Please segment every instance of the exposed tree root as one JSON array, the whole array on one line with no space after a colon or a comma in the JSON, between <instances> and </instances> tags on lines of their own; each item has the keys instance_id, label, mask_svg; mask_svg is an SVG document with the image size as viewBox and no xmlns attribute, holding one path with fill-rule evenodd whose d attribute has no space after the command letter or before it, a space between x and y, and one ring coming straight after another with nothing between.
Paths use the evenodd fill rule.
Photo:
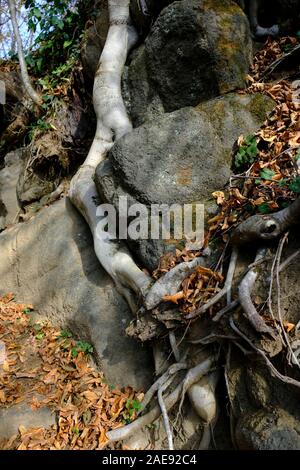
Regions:
<instances>
[{"instance_id":1,"label":"exposed tree root","mask_svg":"<svg viewBox=\"0 0 300 470\"><path fill-rule=\"evenodd\" d=\"M187 369L187 364L185 363L177 363L169 367L168 371L164 373L161 377L160 376L154 384L153 384L145 395L143 400L141 404L141 407L138 413L138 415L145 410L145 409L151 401L159 389L171 378L173 379L175 377L176 373L182 370Z\"/></svg>"},{"instance_id":2,"label":"exposed tree root","mask_svg":"<svg viewBox=\"0 0 300 470\"><path fill-rule=\"evenodd\" d=\"M239 300L242 307L247 318L256 331L262 333L268 333L273 336L273 330L269 327L266 324L262 318L258 313L252 301L251 297L251 293L254 287L258 274L254 267L252 270L251 268L240 284L239 289ZM257 262L264 258L266 253L266 248L262 248L258 250L255 260Z\"/></svg>"},{"instance_id":3,"label":"exposed tree root","mask_svg":"<svg viewBox=\"0 0 300 470\"><path fill-rule=\"evenodd\" d=\"M255 346L247 337L244 333L241 332L235 324L232 318L230 318L229 322L231 327L234 331L236 333L249 344L252 349L258 354L262 357L265 363L273 376L277 378L281 381L286 384L296 386L294 387L300 388L300 382L288 376L285 376L280 373L275 367L272 363L267 356L265 352Z\"/></svg>"},{"instance_id":4,"label":"exposed tree root","mask_svg":"<svg viewBox=\"0 0 300 470\"><path fill-rule=\"evenodd\" d=\"M172 382L172 378L170 378L166 383L159 388L158 393L158 401L161 411L164 423L164 425L167 436L169 450L174 450L173 437L167 410L166 407L163 396L163 394L167 389L171 383Z\"/></svg>"},{"instance_id":5,"label":"exposed tree root","mask_svg":"<svg viewBox=\"0 0 300 470\"><path fill-rule=\"evenodd\" d=\"M262 241L272 240L278 237L294 225L300 224L300 197L298 197L290 206L278 212L271 215L255 215L242 222L235 230L232 236L231 240L234 246L246 245L251 246L255 243Z\"/></svg>"},{"instance_id":6,"label":"exposed tree root","mask_svg":"<svg viewBox=\"0 0 300 470\"><path fill-rule=\"evenodd\" d=\"M121 428L116 429L107 433L107 436L110 442L122 441L137 432L142 428L154 422L161 414L160 406L156 405L153 409L146 414L140 417L131 423ZM181 396L182 384L179 384L174 391L167 396L164 400L165 405L167 412L177 403Z\"/></svg>"},{"instance_id":7,"label":"exposed tree root","mask_svg":"<svg viewBox=\"0 0 300 470\"><path fill-rule=\"evenodd\" d=\"M164 400L164 409L167 413L181 398L181 409L185 395L189 387L200 381L201 378L210 371L214 364L215 357L211 356L197 366L188 371L183 382L178 385L175 390L168 395ZM140 429L154 422L161 414L161 410L160 406L156 405L145 415L141 416L131 423L121 428L116 429L107 433L107 436L110 442L120 441L125 439L135 433ZM195 397L196 411L202 410L201 413L205 413L204 407L205 409L207 407L208 401L205 396L205 401L201 403L202 397ZM159 389L165 391L165 387L158 381L157 382ZM168 386L171 382L171 378L164 381L164 384L168 383Z\"/></svg>"},{"instance_id":8,"label":"exposed tree root","mask_svg":"<svg viewBox=\"0 0 300 470\"><path fill-rule=\"evenodd\" d=\"M98 215L97 208L98 194L93 179L96 167L104 159L116 140L132 130L132 126L127 116L121 93L121 76L128 52L137 41L137 35L134 29L130 24L129 9L129 0L109 0L110 26L105 46L102 52L95 78L93 98L94 106L97 118L97 128L95 137L86 160L72 180L69 195L70 199L87 221L93 234L95 251L98 258L103 267L114 280L117 286L129 303L131 308L135 308L135 300L131 299L130 290L139 295L145 295L150 285L150 279L144 272L139 269L133 260L129 251L125 245L103 234L105 219L102 214Z\"/></svg>"},{"instance_id":9,"label":"exposed tree root","mask_svg":"<svg viewBox=\"0 0 300 470\"><path fill-rule=\"evenodd\" d=\"M186 392L188 391L190 387L200 381L204 375L205 375L210 371L214 364L215 360L215 356L210 356L204 361L193 368L189 370L183 381L182 386L181 398L177 418L180 415L183 404L185 397ZM201 418L200 414L205 407L204 413L206 412L207 398L205 395L205 404L203 404L202 398L200 393L200 401L195 396L195 400L193 406L195 410ZM202 386L200 383L200 388Z\"/></svg>"},{"instance_id":10,"label":"exposed tree root","mask_svg":"<svg viewBox=\"0 0 300 470\"><path fill-rule=\"evenodd\" d=\"M176 266L163 276L153 285L148 294L145 300L145 305L148 310L151 310L157 306L162 300L166 296L173 295L177 293L181 285L182 281L186 278L199 266L205 266L205 258L196 258L189 262L184 262Z\"/></svg>"}]
</instances>

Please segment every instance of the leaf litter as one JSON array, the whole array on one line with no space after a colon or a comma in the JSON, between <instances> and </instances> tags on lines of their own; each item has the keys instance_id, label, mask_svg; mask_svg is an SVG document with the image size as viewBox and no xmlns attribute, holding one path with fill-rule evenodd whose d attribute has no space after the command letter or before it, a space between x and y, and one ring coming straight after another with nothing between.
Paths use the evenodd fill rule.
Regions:
<instances>
[{"instance_id":1,"label":"leaf litter","mask_svg":"<svg viewBox=\"0 0 300 470\"><path fill-rule=\"evenodd\" d=\"M178 249L173 253L167 253L161 257L158 268L153 274L154 279L158 279L178 264L202 256L208 247L221 256L210 268L209 272L199 268L182 282L179 292L164 299L177 307L182 315L182 321L185 322L185 315L194 311L217 294L223 286L223 277L222 272L224 252L229 241L232 230L244 220L256 213L266 214L275 212L288 206L300 193L300 80L299 66L292 62L288 72L284 71L284 78L278 71L279 65L292 56L293 51L300 52L300 39L295 37L284 37L279 39L269 38L255 57L251 71L247 78L249 86L240 94L262 93L274 99L274 109L256 134L249 136L240 136L237 141L233 155L233 173L228 186L224 191L217 191L212 194L219 209L216 215L208 220L203 248L198 252ZM208 311L213 314L218 304ZM264 81L268 70L268 82Z\"/></svg>"},{"instance_id":2,"label":"leaf litter","mask_svg":"<svg viewBox=\"0 0 300 470\"><path fill-rule=\"evenodd\" d=\"M131 387L120 389L108 384L103 375L95 366L88 351L87 343L73 339L70 333L53 327L48 323L35 321L31 314L33 306L16 303L12 293L0 298L0 408L8 408L22 402L26 403L33 411L46 406L56 415L56 425L48 429L42 428L25 429L23 425L19 427L19 433L10 439L0 443L0 448L7 450L58 450L103 449L108 442L106 432L123 425L136 417L137 404L143 400L143 393L134 391Z\"/></svg>"}]
</instances>

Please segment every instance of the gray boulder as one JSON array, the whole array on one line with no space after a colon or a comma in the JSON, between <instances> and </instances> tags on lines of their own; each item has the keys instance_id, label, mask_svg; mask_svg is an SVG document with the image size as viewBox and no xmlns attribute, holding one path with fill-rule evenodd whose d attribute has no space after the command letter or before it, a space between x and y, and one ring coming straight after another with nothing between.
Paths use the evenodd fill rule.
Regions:
<instances>
[{"instance_id":1,"label":"gray boulder","mask_svg":"<svg viewBox=\"0 0 300 470\"><path fill-rule=\"evenodd\" d=\"M172 111L187 106L195 106L200 102L244 87L252 56L252 44L248 20L238 5L230 0L181 0L173 3L163 10L154 24L146 40L146 54L149 77L154 84L162 101L166 111Z\"/></svg>"},{"instance_id":2,"label":"gray boulder","mask_svg":"<svg viewBox=\"0 0 300 470\"><path fill-rule=\"evenodd\" d=\"M241 134L248 135L254 133L264 121L268 113L274 106L274 102L269 98L260 94L250 95L228 94L226 96L203 103L194 108L189 107L167 114L160 115L155 119L147 122L119 140L110 152L109 159L97 167L95 181L102 200L114 204L117 208L119 196L128 195L130 204L137 201L147 205L156 204L164 204L205 203L207 211L211 213L211 193L224 187L229 179L232 156L232 148L236 140ZM162 252L171 247L158 241L142 240L135 243L134 247L143 264L150 269L154 269Z\"/></svg>"},{"instance_id":3,"label":"gray boulder","mask_svg":"<svg viewBox=\"0 0 300 470\"><path fill-rule=\"evenodd\" d=\"M125 336L123 332L131 319L131 315L123 298L118 294L112 281L101 267L94 253L92 238L85 222L67 199L62 199L48 208L42 210L35 218L6 230L0 234L1 263L0 270L0 293L15 292L18 301L32 303L41 316L62 327L71 329L77 336L93 344L100 366L110 383L122 386L129 385L139 388L145 388L151 383L152 377L151 361L147 350Z\"/></svg>"}]
</instances>

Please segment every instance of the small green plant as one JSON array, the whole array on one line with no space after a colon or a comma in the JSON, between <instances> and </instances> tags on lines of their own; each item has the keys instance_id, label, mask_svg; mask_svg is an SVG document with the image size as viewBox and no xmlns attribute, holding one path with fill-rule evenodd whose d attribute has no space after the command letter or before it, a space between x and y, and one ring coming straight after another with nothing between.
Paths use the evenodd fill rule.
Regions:
<instances>
[{"instance_id":1,"label":"small green plant","mask_svg":"<svg viewBox=\"0 0 300 470\"><path fill-rule=\"evenodd\" d=\"M43 118L39 118L37 121L29 126L29 137L30 141L33 140L34 137L37 132L44 132L50 129L52 129L51 128L50 124L46 122Z\"/></svg>"},{"instance_id":2,"label":"small green plant","mask_svg":"<svg viewBox=\"0 0 300 470\"><path fill-rule=\"evenodd\" d=\"M45 335L45 334L44 332L40 332L35 336L36 340L40 340L39 341L43 339L44 339Z\"/></svg>"},{"instance_id":3,"label":"small green plant","mask_svg":"<svg viewBox=\"0 0 300 470\"><path fill-rule=\"evenodd\" d=\"M234 160L234 164L237 169L245 168L250 166L255 160L256 156L257 158L258 150L257 143L255 135L249 135L240 146L238 151L235 156Z\"/></svg>"},{"instance_id":4,"label":"small green plant","mask_svg":"<svg viewBox=\"0 0 300 470\"><path fill-rule=\"evenodd\" d=\"M29 307L27 307L23 309L23 313L26 314L30 314L33 310L33 308Z\"/></svg>"},{"instance_id":5,"label":"small green plant","mask_svg":"<svg viewBox=\"0 0 300 470\"><path fill-rule=\"evenodd\" d=\"M289 187L290 190L298 194L300 193L300 176L298 176L294 178L290 184Z\"/></svg>"},{"instance_id":6,"label":"small green plant","mask_svg":"<svg viewBox=\"0 0 300 470\"><path fill-rule=\"evenodd\" d=\"M72 333L67 330L61 330L59 337L60 338L70 338L72 337Z\"/></svg>"},{"instance_id":7,"label":"small green plant","mask_svg":"<svg viewBox=\"0 0 300 470\"><path fill-rule=\"evenodd\" d=\"M276 173L272 170L267 168L263 168L260 173L260 177L264 180L272 180L273 177Z\"/></svg>"},{"instance_id":8,"label":"small green plant","mask_svg":"<svg viewBox=\"0 0 300 470\"><path fill-rule=\"evenodd\" d=\"M40 340L44 339L45 335L45 333L41 330L43 329L43 325L39 323L35 323L31 321L32 319L30 320L29 324L33 329L35 333L35 338L40 341Z\"/></svg>"},{"instance_id":9,"label":"small green plant","mask_svg":"<svg viewBox=\"0 0 300 470\"><path fill-rule=\"evenodd\" d=\"M298 150L294 158L295 158L295 159L297 163L300 159L300 149L298 149Z\"/></svg>"},{"instance_id":10,"label":"small green plant","mask_svg":"<svg viewBox=\"0 0 300 470\"><path fill-rule=\"evenodd\" d=\"M73 427L72 430L73 433L78 436L80 435L80 431L78 427Z\"/></svg>"},{"instance_id":11,"label":"small green plant","mask_svg":"<svg viewBox=\"0 0 300 470\"><path fill-rule=\"evenodd\" d=\"M266 202L258 206L258 211L262 214L269 214L271 211L269 204L269 203Z\"/></svg>"},{"instance_id":12,"label":"small green plant","mask_svg":"<svg viewBox=\"0 0 300 470\"><path fill-rule=\"evenodd\" d=\"M93 346L90 344L86 342L81 341L77 341L76 345L72 348L71 353L74 358L78 356L79 352L83 352L84 354L88 355L93 353Z\"/></svg>"},{"instance_id":13,"label":"small green plant","mask_svg":"<svg viewBox=\"0 0 300 470\"><path fill-rule=\"evenodd\" d=\"M126 403L125 409L126 409L123 413L123 419L124 423L129 424L132 420L135 414L140 410L141 410L142 406L140 402L136 400L130 400L128 399Z\"/></svg>"}]
</instances>

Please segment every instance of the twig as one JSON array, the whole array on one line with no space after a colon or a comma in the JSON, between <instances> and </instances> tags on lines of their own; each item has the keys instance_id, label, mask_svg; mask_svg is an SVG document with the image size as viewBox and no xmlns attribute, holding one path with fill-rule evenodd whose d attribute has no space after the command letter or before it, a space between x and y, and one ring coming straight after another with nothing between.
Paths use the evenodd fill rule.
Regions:
<instances>
[{"instance_id":1,"label":"twig","mask_svg":"<svg viewBox=\"0 0 300 470\"><path fill-rule=\"evenodd\" d=\"M229 321L231 328L242 338L263 358L267 366L271 372L273 376L274 376L284 383L295 386L295 387L300 388L300 382L288 376L283 375L277 370L269 359L264 352L255 346L237 327L234 322L232 318L230 318Z\"/></svg>"},{"instance_id":2,"label":"twig","mask_svg":"<svg viewBox=\"0 0 300 470\"><path fill-rule=\"evenodd\" d=\"M300 369L300 365L296 355L295 354L291 346L290 341L284 327L283 322L281 308L281 295L280 276L280 272L279 272L282 254L283 249L284 245L288 238L289 233L287 232L282 238L280 242L278 250L278 254L276 266L276 273L277 295L277 302L278 314L279 320L284 337L292 358L293 358L293 363L297 365Z\"/></svg>"},{"instance_id":3,"label":"twig","mask_svg":"<svg viewBox=\"0 0 300 470\"><path fill-rule=\"evenodd\" d=\"M229 312L235 308L239 305L239 300L235 300L228 305L222 309L218 312L216 314L212 319L213 322L217 322L221 319L223 315Z\"/></svg>"},{"instance_id":4,"label":"twig","mask_svg":"<svg viewBox=\"0 0 300 470\"><path fill-rule=\"evenodd\" d=\"M274 72L273 71L285 60L285 59L293 54L298 50L300 50L300 45L298 44L290 51L286 53L281 57L277 59L268 66L265 70L260 79L264 79Z\"/></svg>"},{"instance_id":5,"label":"twig","mask_svg":"<svg viewBox=\"0 0 300 470\"><path fill-rule=\"evenodd\" d=\"M290 263L300 254L300 249L298 249L286 259L286 260L281 263L279 269L279 273L280 273L285 270Z\"/></svg>"},{"instance_id":6,"label":"twig","mask_svg":"<svg viewBox=\"0 0 300 470\"><path fill-rule=\"evenodd\" d=\"M189 343L196 345L200 344L205 345L210 344L220 339L236 340L237 339L235 336L227 335L220 335L213 333L205 337L195 340L190 340Z\"/></svg>"}]
</instances>

